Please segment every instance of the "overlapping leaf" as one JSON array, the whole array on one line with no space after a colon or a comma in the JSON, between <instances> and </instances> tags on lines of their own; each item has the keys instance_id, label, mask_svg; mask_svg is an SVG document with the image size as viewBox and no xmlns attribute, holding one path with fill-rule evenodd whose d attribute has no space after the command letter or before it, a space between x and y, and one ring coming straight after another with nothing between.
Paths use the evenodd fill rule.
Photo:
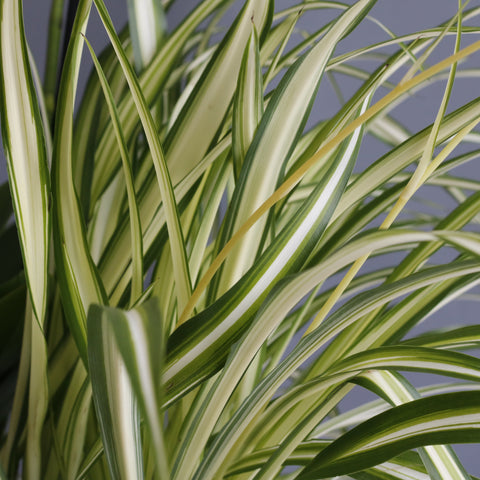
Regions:
<instances>
[{"instance_id":1,"label":"overlapping leaf","mask_svg":"<svg viewBox=\"0 0 480 480\"><path fill-rule=\"evenodd\" d=\"M380 463L408 449L424 445L433 445L441 443L477 443L480 426L478 396L478 392L458 392L430 397L413 401L394 408L377 416L353 429L321 452L299 475L299 479L316 479L351 473Z\"/></svg>"}]
</instances>

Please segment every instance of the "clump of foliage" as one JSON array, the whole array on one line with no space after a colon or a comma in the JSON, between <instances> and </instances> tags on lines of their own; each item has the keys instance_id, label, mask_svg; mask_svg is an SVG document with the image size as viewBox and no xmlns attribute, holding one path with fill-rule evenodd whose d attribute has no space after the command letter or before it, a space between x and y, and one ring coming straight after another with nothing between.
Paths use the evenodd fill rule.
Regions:
<instances>
[{"instance_id":1,"label":"clump of foliage","mask_svg":"<svg viewBox=\"0 0 480 480\"><path fill-rule=\"evenodd\" d=\"M478 69L462 69L461 62L480 49L475 39L480 8L459 3L455 17L438 27L397 37L387 30L382 42L338 55L337 46L365 22L375 26L375 0L358 0L351 5L327 1L299 1L280 11L271 0L246 0L225 32L219 26L232 1L202 0L172 32L166 21L173 0L129 0L129 28L117 34L102 0L79 0L64 59L57 24L64 2L53 2L45 81L40 82L26 43L21 1L1 0L1 120L10 182L1 187L0 236L3 266L0 276L1 358L1 478L100 479L244 480L346 478L360 479L470 479L449 443L476 443L480 437L480 360L465 351L479 346L480 326L457 325L417 335L415 326L480 282L480 237L474 227L480 207L480 183L472 178L467 164L478 157L480 96L446 114L450 95L457 76L478 76ZM414 133L394 119L393 107L440 80L444 90L428 127ZM358 85L332 117L307 122L321 82L335 80L341 74ZM92 8L97 9L111 43L97 59L85 30ZM427 214L411 204L433 190L447 193L455 204L447 213L437 208ZM338 406L357 384L378 398L346 411ZM370 135L382 141L386 154L357 163L362 142ZM449 382L415 389L405 372L431 373L451 378ZM89 49L95 67L81 99L77 84L82 54ZM314 32L302 32L302 18L325 10L335 14ZM452 53L436 64L430 56L446 37L455 39ZM448 246L451 260L440 264L436 252Z\"/></svg>"}]
</instances>

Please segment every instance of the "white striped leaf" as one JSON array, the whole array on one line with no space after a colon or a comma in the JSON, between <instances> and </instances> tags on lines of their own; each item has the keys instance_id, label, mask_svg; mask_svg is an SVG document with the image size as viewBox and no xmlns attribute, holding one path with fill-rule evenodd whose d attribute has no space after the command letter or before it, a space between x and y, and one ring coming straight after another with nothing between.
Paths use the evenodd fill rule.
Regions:
<instances>
[{"instance_id":1,"label":"white striped leaf","mask_svg":"<svg viewBox=\"0 0 480 480\"><path fill-rule=\"evenodd\" d=\"M67 377L61 379L66 385L61 404L58 409L58 418L55 424L55 437L58 447L56 451L52 449L49 453L44 475L47 479L53 477L60 471L64 471L67 478L74 478L82 460L90 408L92 406L90 381L82 361L78 359L78 353L76 353L74 369L69 365L62 365L66 370L63 375ZM51 384L50 396L55 395L58 391L59 384ZM64 461L59 462L59 455ZM55 378L54 383L59 382Z\"/></svg>"},{"instance_id":2,"label":"white striped leaf","mask_svg":"<svg viewBox=\"0 0 480 480\"><path fill-rule=\"evenodd\" d=\"M264 323L260 324L259 331L253 337L249 344L249 351L253 352L263 343L278 321L300 301L315 286L346 266L367 251L374 251L393 244L399 244L413 242L429 241L439 238L433 233L413 232L399 230L387 232L375 232L362 238L352 242L314 267L297 276L281 282L272 294L268 304L263 307L261 313L264 322L274 322L267 330ZM192 351L193 339L183 340L180 336L182 330L188 331L191 322L187 322L184 329L182 327L171 337L170 342L181 340L185 342L185 348L189 343L190 349L186 358L193 357L195 351ZM205 330L207 325L203 318L214 318L215 305L195 317L192 324L198 320ZM360 304L368 299L362 295L358 299L358 308L352 307L356 319L361 312ZM206 358L211 358L209 364L212 369L215 367L210 347L204 347L207 352ZM474 266L474 262L469 262L469 266L462 275L469 273L478 273ZM243 352L242 357L242 362L250 362L250 354ZM182 390L179 382L173 382L173 390ZM199 357L205 355L198 348L197 364L199 364ZM223 301L231 300L233 294L227 294ZM413 290L419 289L424 285L421 281ZM218 354L214 357L217 362L222 359ZM442 238L447 238L447 233L442 233ZM178 353L174 349L171 355ZM414 281L414 276L407 281ZM456 237L462 234L454 233ZM211 332L211 339L215 338ZM179 339L174 339L177 334ZM220 345L225 346L225 341ZM458 267L462 269L460 262ZM166 378L170 380L168 373ZM222 339L228 338L223 335ZM242 282L238 286L239 290Z\"/></svg>"},{"instance_id":3,"label":"white striped leaf","mask_svg":"<svg viewBox=\"0 0 480 480\"><path fill-rule=\"evenodd\" d=\"M26 442L25 463L24 468L32 478L40 478L44 467L44 451L42 441L42 435L45 419L47 414L49 394L48 389L47 364L48 360L47 345L43 331L38 322L34 320L33 308L28 300L27 302L25 324L25 329L31 329L30 374L28 400L27 435Z\"/></svg>"},{"instance_id":4,"label":"white striped leaf","mask_svg":"<svg viewBox=\"0 0 480 480\"><path fill-rule=\"evenodd\" d=\"M392 150L371 165L354 180L345 193L334 216L334 220L353 205L357 205L359 199L364 198L420 157L429 134L432 127L428 127L410 138L398 147ZM437 138L437 144L445 141L480 115L480 102L476 99L445 116L439 130Z\"/></svg>"},{"instance_id":5,"label":"white striped leaf","mask_svg":"<svg viewBox=\"0 0 480 480\"><path fill-rule=\"evenodd\" d=\"M58 96L52 167L53 180L52 184L54 211L54 224L53 232L55 251L55 258L63 306L71 331L83 360L87 364L86 327L86 316L89 305L93 303L106 303L106 297L103 286L89 251L86 238L84 221L74 184L72 158L73 117L78 75L84 42L81 34L84 34L91 9L91 0L80 0L72 31L72 38L67 51Z\"/></svg>"},{"instance_id":6,"label":"white striped leaf","mask_svg":"<svg viewBox=\"0 0 480 480\"><path fill-rule=\"evenodd\" d=\"M147 427L155 460L156 470L161 478L168 478L168 462L163 435L163 419L161 389L161 383L164 352L164 336L162 332L162 322L158 311L157 300L153 299L134 310L126 311L98 306L92 308L89 314L89 324L93 335L98 335L103 338L103 342L114 342L118 357L104 358L103 362L114 361L124 363L131 384ZM102 394L102 387L98 385L102 374L97 371L104 368L107 373L112 367L108 365L101 365L102 357L92 350L96 348L103 349L99 341L93 341L90 352L94 396L97 400L97 406L104 399L98 396ZM112 435L118 435L114 442L121 442L122 431L117 429L114 423L123 422L122 418L116 418L112 416ZM108 405L103 405L102 410L102 417L107 415Z\"/></svg>"},{"instance_id":7,"label":"white striped leaf","mask_svg":"<svg viewBox=\"0 0 480 480\"><path fill-rule=\"evenodd\" d=\"M475 280L471 279L457 286L450 285L431 287L420 290L407 299L391 309L387 314L383 315L386 306L369 314L369 316L362 320L362 324L357 324L347 329L334 339L322 356L322 362L323 367L328 362L327 358L338 359L346 352L357 351L371 347L373 342L378 345L385 341L389 341L401 332L409 325L413 325L416 317L419 322L418 312L423 312L424 316L428 314L426 308L430 303L431 308L438 308L442 299L451 298L455 291L461 291L466 288L472 288L475 284ZM427 258L439 249L444 243L432 241L427 243L423 243L411 251L399 264L386 281L390 282L403 277L419 268ZM477 213L480 197L475 194L455 209L436 226L440 229L456 230L464 226ZM459 242L466 243L470 234L461 234L463 239ZM333 236L330 241L331 244L340 243L338 237ZM457 245L454 232L450 232L452 244ZM360 342L361 330L370 331ZM363 217L361 211L354 216ZM382 315L382 322L376 321ZM365 208L368 214L369 207ZM368 323L373 323L369 328Z\"/></svg>"},{"instance_id":8,"label":"white striped leaf","mask_svg":"<svg viewBox=\"0 0 480 480\"><path fill-rule=\"evenodd\" d=\"M346 474L364 469L393 457L406 450L426 445L434 445L442 443L477 443L480 430L480 406L478 392L456 392L416 400L393 408L374 417L348 432L322 451L298 476L298 480L311 480Z\"/></svg>"},{"instance_id":9,"label":"white striped leaf","mask_svg":"<svg viewBox=\"0 0 480 480\"><path fill-rule=\"evenodd\" d=\"M129 236L128 222L125 218L118 226L112 242L100 261L99 268L105 281L106 288L112 303L116 304L122 297L129 284L131 275L130 241ZM165 224L165 213L163 207L155 208L158 200L158 186L157 189L149 188L145 195L139 196L139 209L142 225L144 225L143 242L146 255L158 239L159 234ZM191 188L214 162L223 158L232 143L228 137L223 140L202 161L184 180L179 183L175 189L175 197L178 202L185 198ZM153 222L151 216L145 216L142 206L148 206L155 215Z\"/></svg>"},{"instance_id":10,"label":"white striped leaf","mask_svg":"<svg viewBox=\"0 0 480 480\"><path fill-rule=\"evenodd\" d=\"M445 329L434 331L408 339L402 342L402 344L409 345L413 345L437 348L448 348L457 349L478 348L480 345L480 326L476 325L472 325L453 329Z\"/></svg>"},{"instance_id":11,"label":"white striped leaf","mask_svg":"<svg viewBox=\"0 0 480 480\"><path fill-rule=\"evenodd\" d=\"M0 37L1 58L0 67L2 138L6 154L10 188L25 269L27 285L30 293L34 315L42 329L47 300L47 284L49 253L50 221L49 207L50 197L50 185L44 133L41 117L30 66L23 24L22 2L3 0L1 4Z\"/></svg>"},{"instance_id":12,"label":"white striped leaf","mask_svg":"<svg viewBox=\"0 0 480 480\"><path fill-rule=\"evenodd\" d=\"M357 24L374 4L375 0L364 0L357 2L340 17L335 24L316 45L289 68L272 95L245 159L226 217L219 246L223 247L227 240L274 191L279 181L296 141L304 128L326 65L338 41ZM218 277L218 283L221 287L219 293L223 293L240 278L252 264L260 244L266 220L265 216L258 221L232 250L225 262Z\"/></svg>"},{"instance_id":13,"label":"white striped leaf","mask_svg":"<svg viewBox=\"0 0 480 480\"><path fill-rule=\"evenodd\" d=\"M147 102L151 104L169 76L172 68L179 57L187 41L201 22L202 22L226 0L204 0L196 8L172 34L142 73L139 80L142 92ZM96 163L91 186L91 200L93 206L107 186L115 170L119 165L118 159L110 153L115 150L115 140L111 126L107 125L96 151ZM126 139L129 140L138 122L136 115L136 107L131 96L126 96L119 106L119 116ZM157 188L154 182L151 188Z\"/></svg>"},{"instance_id":14,"label":"white striped leaf","mask_svg":"<svg viewBox=\"0 0 480 480\"><path fill-rule=\"evenodd\" d=\"M110 87L100 64L91 46L87 40L87 44L94 62L107 103L115 133L118 142L122 160L123 173L126 185L128 202L131 234L132 262L132 272L131 295L130 305L133 305L136 300L141 296L143 289L143 244L140 220L137 203L133 176L131 164L126 143L120 123L118 113Z\"/></svg>"},{"instance_id":15,"label":"white striped leaf","mask_svg":"<svg viewBox=\"0 0 480 480\"><path fill-rule=\"evenodd\" d=\"M215 470L245 430L267 404L280 386L288 379L290 375L332 338L345 328L379 305L417 289L421 285L439 282L446 278L479 271L479 267L473 262L461 264L437 267L392 284L379 287L356 297L353 301L348 302L333 314L316 330L301 340L284 361L260 382L250 395L222 429L211 445L198 472ZM238 372L247 367L251 359L277 322L281 319L281 312L294 307L309 290L303 288L302 282L286 281L279 285L263 308L261 321L255 322L242 340L237 345L222 373L224 388L231 383L236 384ZM334 376L321 389L343 380ZM306 272L298 277L307 280L309 274ZM317 276L323 272L323 265L319 265ZM344 381L349 377L349 373L342 374ZM367 241L368 248L372 248L372 243ZM211 402L215 403L216 399L213 395ZM224 393L217 387L220 396ZM310 289L317 283L312 282ZM363 253L358 251L359 256Z\"/></svg>"},{"instance_id":16,"label":"white striped leaf","mask_svg":"<svg viewBox=\"0 0 480 480\"><path fill-rule=\"evenodd\" d=\"M383 397L393 405L399 405L417 399L421 397L412 385L404 378L396 372L371 370L363 373L359 376L359 383L365 388L372 387L371 390ZM432 478L448 478L462 480L472 480L461 464L455 453L451 447L443 445L435 445L426 447L419 448L418 452L427 470Z\"/></svg>"},{"instance_id":17,"label":"white striped leaf","mask_svg":"<svg viewBox=\"0 0 480 480\"><path fill-rule=\"evenodd\" d=\"M23 22L22 2L6 1L0 2L0 93L2 125L2 139L6 154L11 196L20 243L29 294L26 304L24 329L30 333L25 334L23 348L29 357L30 368L28 389L28 415L26 423L26 441L24 469L33 478L40 478L43 467L42 431L48 406L47 345L44 333L44 326L48 292L48 273L50 246L50 220L49 203L51 199L46 140L39 103L35 89L34 80L35 69L31 69ZM9 437L10 443L17 433L17 419L15 411L13 432ZM25 384L21 378L18 394L22 395ZM16 397L17 401L23 402L23 398Z\"/></svg>"},{"instance_id":18,"label":"white striped leaf","mask_svg":"<svg viewBox=\"0 0 480 480\"><path fill-rule=\"evenodd\" d=\"M267 413L259 420L257 428L260 432L272 432L276 427L281 429L282 420L293 407L304 399L313 398L322 398L330 386L354 379L355 383L363 384L356 375L360 370L368 371L388 369L429 372L444 375L449 375L470 380L477 380L480 375L480 360L460 354L449 355L429 349L408 350L400 347L392 348L386 348L364 352L354 357L348 362L341 362L324 375L291 389L274 403ZM285 433L286 437L277 447L275 452L259 473L268 478L270 468L278 467L286 460L288 456L318 423L322 419L317 417L318 411L324 404L329 402L329 394L317 407L310 408L305 411L306 415L294 426ZM460 467L451 462L451 467L458 471ZM344 374L349 371L351 376L346 378Z\"/></svg>"},{"instance_id":19,"label":"white striped leaf","mask_svg":"<svg viewBox=\"0 0 480 480\"><path fill-rule=\"evenodd\" d=\"M231 103L241 62L243 52L251 31L252 7L255 18L255 24L261 36L269 22L273 6L271 0L251 1L240 13L234 25L217 49L177 120L165 142L166 158L173 185L177 184L180 180L193 171L202 159L213 139ZM149 175L143 188L146 192L144 199L139 205L142 224L151 229L144 237L157 236L159 231L163 226L162 216L154 218L158 208L158 187ZM116 252L108 251L108 260L112 262L107 268L116 270L114 275L106 275L115 287L118 283L118 277L123 274L128 267L129 259L124 252ZM162 78L163 64L157 65L157 57L141 77L140 84L147 101L151 96L150 86L142 83L146 75L153 84L157 77ZM182 34L203 15L207 15L219 0L200 3L198 8L182 27ZM124 118L123 106L120 104L119 111L126 138L133 127L125 124L125 120L131 121L134 111L129 108L129 117ZM111 159L111 154L106 145L112 140L108 137L98 148L99 155ZM102 162L100 158L95 173L96 177L98 167L99 178L105 178L108 174L102 171ZM172 52L177 48L176 42L172 45L174 35L162 49L162 53L168 46ZM128 232L124 231L115 241L128 242ZM95 200L102 190L95 193L96 181L94 177L92 196ZM145 238L145 250L152 242ZM189 162L189 167L182 167L184 162ZM154 64L159 71L151 71Z\"/></svg>"},{"instance_id":20,"label":"white striped leaf","mask_svg":"<svg viewBox=\"0 0 480 480\"><path fill-rule=\"evenodd\" d=\"M263 82L260 62L259 43L257 31L253 25L251 35L244 52L237 85L235 92L232 125L232 150L234 167L236 176L238 177L247 151L255 134L259 122L263 113Z\"/></svg>"},{"instance_id":21,"label":"white striped leaf","mask_svg":"<svg viewBox=\"0 0 480 480\"><path fill-rule=\"evenodd\" d=\"M178 328L170 338L165 379L167 383L167 396L171 395L171 390L176 391L175 395L181 392L183 383L191 387L197 382L211 374L225 361L226 347L236 340L247 327L250 319L268 293L278 281L301 264L313 245L321 235L344 189L353 167L361 140L361 128L359 128L338 151L334 162L308 200L301 206L295 219L280 232L269 247L250 270L232 289L211 306ZM368 98L364 103L363 110L367 107ZM192 330L196 330L197 334L192 336Z\"/></svg>"},{"instance_id":22,"label":"white striped leaf","mask_svg":"<svg viewBox=\"0 0 480 480\"><path fill-rule=\"evenodd\" d=\"M172 182L175 184L191 171L206 153L219 128L233 97L245 47L251 34L252 26L252 17L261 39L265 28L269 26L273 9L273 2L269 0L247 0L229 31L217 49L190 96L186 104L166 138L166 150L168 166L171 170Z\"/></svg>"},{"instance_id":23,"label":"white striped leaf","mask_svg":"<svg viewBox=\"0 0 480 480\"><path fill-rule=\"evenodd\" d=\"M160 0L127 0L129 19L129 29L133 47L136 70L139 72L149 64L158 48L166 29L166 19L162 4Z\"/></svg>"},{"instance_id":24,"label":"white striped leaf","mask_svg":"<svg viewBox=\"0 0 480 480\"><path fill-rule=\"evenodd\" d=\"M99 428L110 473L113 478L143 479L143 466L140 424L138 410L127 368L118 347L113 326L109 319L112 310L93 304L88 311L88 360L92 389L93 398L99 424Z\"/></svg>"},{"instance_id":25,"label":"white striped leaf","mask_svg":"<svg viewBox=\"0 0 480 480\"><path fill-rule=\"evenodd\" d=\"M372 180L376 181L378 174L396 172L415 160L428 134L428 130L413 136L405 145L394 150L382 160L386 166L378 164L376 170L366 169L371 178L367 182ZM455 132L459 125L464 125L478 114L478 102L473 102L447 115L440 131L442 141ZM118 280L119 276L124 275L128 267L128 258L124 247L120 253L111 249L107 252L106 263L105 267L109 273L106 278L120 290L120 285L128 286L128 279L124 277L119 285ZM149 208L152 216L156 208L156 193L149 186L149 196L140 205L141 210ZM157 235L163 223L161 219L157 219L149 228L147 237L152 239ZM128 231L124 230L118 241L124 244L128 241ZM345 203L341 201L341 211L345 211L345 205L351 206L353 201L358 201L357 196ZM370 189L360 194L361 196L369 194ZM122 295L123 291L115 294L116 298ZM357 188L355 195L359 194ZM148 222L152 221L150 215ZM410 160L406 160L410 154ZM148 246L152 242L148 240ZM372 190L378 186L374 185ZM178 194L176 199L180 200ZM145 238L147 248L147 238Z\"/></svg>"},{"instance_id":26,"label":"white striped leaf","mask_svg":"<svg viewBox=\"0 0 480 480\"><path fill-rule=\"evenodd\" d=\"M351 474L352 478L363 480L431 480L418 458L413 452L406 452L409 454L401 454L390 461L362 472ZM332 442L328 440L309 440L301 443L286 461L284 465L301 466L307 465L318 453ZM261 467L275 451L276 447L272 447L257 451L243 458L231 468L228 475L233 475L251 471Z\"/></svg>"},{"instance_id":27,"label":"white striped leaf","mask_svg":"<svg viewBox=\"0 0 480 480\"><path fill-rule=\"evenodd\" d=\"M315 238L322 233L326 221L344 186L354 162L361 135L360 128L352 136L338 155L337 159L318 186L309 200L300 210L295 220L280 233L259 261L233 290L222 299L234 311L223 317L224 321L215 327L201 343L188 351L185 360L181 357L175 362L181 364L187 361L196 367L208 359L208 369L213 373L215 367L224 362L225 350L229 336L238 335L248 326L249 309L253 310L259 302L258 294L262 300L274 286L283 273L294 267L293 262L307 253L309 249L306 242ZM233 369L233 364L229 362L230 369L224 369L215 388L209 394L201 408L201 412L193 420L174 469L176 478L182 478L188 465L184 459L188 458L190 449L197 449L206 442L209 433L214 426L220 412L219 406L224 406L244 372L243 368ZM184 379L178 374L181 383L166 369L167 388L180 387L188 377L192 382L192 367L182 367L188 376ZM208 470L208 475L216 475L216 467L206 463L196 474L199 479ZM247 367L257 350L251 349L239 364ZM208 316L209 308L194 318L202 319L203 315ZM176 332L187 330L191 321L187 323ZM227 331L228 323L235 322L230 328L233 332ZM257 345L258 338L264 338L258 335L252 345ZM260 275L264 276L267 280L256 280ZM299 234L304 227L309 233ZM252 278L260 286L252 286ZM208 345L213 341L214 350ZM172 370L178 368L174 362ZM247 287L245 294L241 288ZM206 374L205 365L202 373ZM215 303L211 308L214 312ZM286 249L292 249L286 254ZM246 301L254 303L249 305ZM239 313L243 315L236 318ZM268 274L273 271L274 275ZM240 297L237 301L235 296Z\"/></svg>"},{"instance_id":28,"label":"white striped leaf","mask_svg":"<svg viewBox=\"0 0 480 480\"><path fill-rule=\"evenodd\" d=\"M167 167L161 144L157 132L156 126L132 67L127 58L116 33L109 15L102 0L94 0L96 6L116 53L125 75L143 126L152 157L166 215L166 222L169 236L176 290L177 302L177 308L182 310L191 293L190 275L186 255L185 245L169 171Z\"/></svg>"},{"instance_id":29,"label":"white striped leaf","mask_svg":"<svg viewBox=\"0 0 480 480\"><path fill-rule=\"evenodd\" d=\"M114 133L109 121L110 117L106 106L102 101L102 90L96 71L92 71L88 80L75 117L74 134L73 141L76 146L73 153L74 161L74 178L81 204L86 213L95 207L91 203L90 193L94 161L96 157L95 153L98 146L98 132L105 129L110 130L112 137ZM108 79L115 98L119 99L125 92L126 81L120 66L117 61L114 49L110 45L99 56L99 60ZM123 41L126 36L123 31L120 35ZM113 148L117 147L114 141ZM128 50L129 45L126 41Z\"/></svg>"}]
</instances>

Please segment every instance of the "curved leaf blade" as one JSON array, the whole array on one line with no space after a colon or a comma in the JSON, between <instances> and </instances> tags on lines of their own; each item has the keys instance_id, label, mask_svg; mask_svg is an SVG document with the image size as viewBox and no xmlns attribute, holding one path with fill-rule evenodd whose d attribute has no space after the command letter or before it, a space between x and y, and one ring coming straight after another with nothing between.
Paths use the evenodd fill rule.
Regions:
<instances>
[{"instance_id":1,"label":"curved leaf blade","mask_svg":"<svg viewBox=\"0 0 480 480\"><path fill-rule=\"evenodd\" d=\"M32 301L32 307L36 318L42 329L47 300L47 284L49 253L50 219L49 206L50 185L44 134L39 105L37 99L29 59L23 24L22 2L14 2L6 0L1 2L0 36L1 59L0 70L2 133L3 143L6 153L10 187L18 232L22 249L28 287Z\"/></svg>"},{"instance_id":2,"label":"curved leaf blade","mask_svg":"<svg viewBox=\"0 0 480 480\"><path fill-rule=\"evenodd\" d=\"M393 408L374 417L348 432L322 451L298 476L298 480L311 480L352 473L378 464L393 457L406 450L422 446L453 443L477 443L480 432L480 398L478 392L455 392L416 400Z\"/></svg>"},{"instance_id":3,"label":"curved leaf blade","mask_svg":"<svg viewBox=\"0 0 480 480\"><path fill-rule=\"evenodd\" d=\"M82 0L79 5L72 30L72 38L67 51L58 96L52 165L52 188L54 208L53 215L53 233L56 265L63 305L70 328L84 363L87 364L86 319L89 305L93 303L107 304L104 287L92 259L88 246L85 231L85 226L74 184L72 151L73 147L73 119L76 88L84 42L81 34L85 32L91 8L91 0Z\"/></svg>"},{"instance_id":4,"label":"curved leaf blade","mask_svg":"<svg viewBox=\"0 0 480 480\"><path fill-rule=\"evenodd\" d=\"M292 152L293 147L305 126L327 63L338 42L374 4L376 0L363 0L357 2L345 12L319 42L309 51L292 65L281 80L270 100L246 155L242 170L227 214L220 245L221 247L232 234L238 230L250 216L274 191L281 178L282 171ZM222 293L242 276L252 263L259 248L267 219L263 216L249 230L242 239L233 246L222 267L218 282L222 287Z\"/></svg>"},{"instance_id":5,"label":"curved leaf blade","mask_svg":"<svg viewBox=\"0 0 480 480\"><path fill-rule=\"evenodd\" d=\"M136 197L132 168L124 135L121 126L117 109L114 100L112 92L108 84L106 77L90 43L86 40L90 52L106 99L114 130L120 150L124 177L126 185L128 202L131 234L132 256L132 266L131 305L141 296L143 289L143 243L140 219Z\"/></svg>"},{"instance_id":6,"label":"curved leaf blade","mask_svg":"<svg viewBox=\"0 0 480 480\"><path fill-rule=\"evenodd\" d=\"M115 339L116 348L125 366L134 393L137 400L148 430L151 442L157 470L161 478L168 479L168 462L163 435L163 412L161 411L162 399L161 382L164 357L164 338L160 316L156 299L152 299L133 310L125 311L117 309L97 307L92 307L90 322L104 322L104 330L102 335L112 335ZM94 331L99 327L92 327Z\"/></svg>"},{"instance_id":7,"label":"curved leaf blade","mask_svg":"<svg viewBox=\"0 0 480 480\"><path fill-rule=\"evenodd\" d=\"M137 78L127 58L116 33L107 10L102 0L94 0L96 6L116 53L125 75L142 123L151 153L166 214L166 221L169 235L178 306L177 307L181 312L191 293L191 284L184 239L169 171L165 159L162 146L156 130L156 126L141 89Z\"/></svg>"},{"instance_id":8,"label":"curved leaf blade","mask_svg":"<svg viewBox=\"0 0 480 480\"><path fill-rule=\"evenodd\" d=\"M225 347L238 337L255 311L281 278L298 267L308 254L310 247L322 234L345 187L354 165L362 136L360 127L351 135L338 152L335 160L306 202L299 209L295 219L283 229L264 253L239 282L215 303L180 327L169 340L170 348L165 377L166 381L177 389L183 384L192 383L193 379L199 380L200 366L209 366L203 370L203 376L209 371L208 376L225 361L227 351ZM370 97L368 97L361 108L366 109ZM199 335L191 335L193 328L198 329Z\"/></svg>"},{"instance_id":9,"label":"curved leaf blade","mask_svg":"<svg viewBox=\"0 0 480 480\"><path fill-rule=\"evenodd\" d=\"M93 398L99 422L100 431L109 468L112 478L143 479L143 471L142 448L140 436L140 420L132 387L125 363L120 353L115 337L114 327L111 318L116 316L116 310L94 304L90 307L88 315L88 356Z\"/></svg>"},{"instance_id":10,"label":"curved leaf blade","mask_svg":"<svg viewBox=\"0 0 480 480\"><path fill-rule=\"evenodd\" d=\"M149 64L153 56L157 50L166 28L166 20L162 4L159 0L150 0L146 1L138 0L127 0L129 18L129 22L134 54L136 70L140 72L143 68Z\"/></svg>"}]
</instances>

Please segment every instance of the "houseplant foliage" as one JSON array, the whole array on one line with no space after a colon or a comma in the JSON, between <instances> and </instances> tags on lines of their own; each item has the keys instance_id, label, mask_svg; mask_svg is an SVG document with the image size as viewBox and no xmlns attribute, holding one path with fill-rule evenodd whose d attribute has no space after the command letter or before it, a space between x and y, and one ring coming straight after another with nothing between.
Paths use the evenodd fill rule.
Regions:
<instances>
[{"instance_id":1,"label":"houseplant foliage","mask_svg":"<svg viewBox=\"0 0 480 480\"><path fill-rule=\"evenodd\" d=\"M0 280L1 354L1 478L206 480L211 479L467 479L471 478L449 444L476 443L480 437L480 360L468 352L479 345L480 327L454 323L446 332L433 326L421 335L414 328L444 305L469 291L480 282L480 238L474 228L480 205L480 184L471 177L469 162L478 158L480 97L446 112L456 77L478 76L478 70L461 66L480 46L476 40L479 9L460 2L455 16L440 26L397 37L385 27L384 41L339 54L336 46L366 23L376 26L374 0L352 2L298 1L282 9L269 0L244 0L225 29L224 15L235 1L202 0L174 30L168 27L168 11L175 0L128 0L129 26L116 33L103 0L79 0L64 59L56 20L62 15L63 1L53 2L45 80L40 82L24 36L22 1L1 0L1 123L10 182L1 186L0 235L3 263ZM394 119L395 106L434 84L443 86L430 125L414 132ZM331 118L308 120L321 82L335 82L343 74L356 86ZM98 57L88 41L87 23L96 8L111 43ZM448 194L453 207L424 212L415 203L433 191ZM378 398L349 410L338 406L357 384ZM386 153L361 164L362 144L369 135L380 140ZM82 54L89 51L95 67L83 93L77 86ZM446 376L439 384L416 388L408 381L410 371ZM302 31L303 17L329 11L315 32ZM437 46L450 37L453 50L442 60L431 60ZM450 261L438 261L437 252L448 246Z\"/></svg>"}]
</instances>

